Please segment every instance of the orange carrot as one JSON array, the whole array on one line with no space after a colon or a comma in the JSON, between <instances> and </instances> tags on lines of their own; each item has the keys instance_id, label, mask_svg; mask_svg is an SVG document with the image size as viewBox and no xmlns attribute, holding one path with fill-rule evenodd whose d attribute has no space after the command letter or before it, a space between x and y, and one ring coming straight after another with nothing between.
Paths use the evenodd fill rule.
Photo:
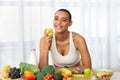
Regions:
<instances>
[{"instance_id":1,"label":"orange carrot","mask_svg":"<svg viewBox=\"0 0 120 80\"><path fill-rule=\"evenodd\" d=\"M72 77L67 77L67 80L72 80Z\"/></svg>"},{"instance_id":2,"label":"orange carrot","mask_svg":"<svg viewBox=\"0 0 120 80\"><path fill-rule=\"evenodd\" d=\"M63 77L67 78L68 76L66 74L62 74Z\"/></svg>"}]
</instances>

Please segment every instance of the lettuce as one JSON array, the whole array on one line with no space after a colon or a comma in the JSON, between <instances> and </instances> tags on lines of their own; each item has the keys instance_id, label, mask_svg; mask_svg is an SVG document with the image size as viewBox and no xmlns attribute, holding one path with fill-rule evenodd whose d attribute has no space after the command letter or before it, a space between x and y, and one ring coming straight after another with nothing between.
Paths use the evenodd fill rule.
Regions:
<instances>
[{"instance_id":1,"label":"lettuce","mask_svg":"<svg viewBox=\"0 0 120 80\"><path fill-rule=\"evenodd\" d=\"M21 62L20 65L19 64L21 74L23 74L25 70L28 70L34 72L35 74L40 71L39 67L35 65L24 62Z\"/></svg>"}]
</instances>

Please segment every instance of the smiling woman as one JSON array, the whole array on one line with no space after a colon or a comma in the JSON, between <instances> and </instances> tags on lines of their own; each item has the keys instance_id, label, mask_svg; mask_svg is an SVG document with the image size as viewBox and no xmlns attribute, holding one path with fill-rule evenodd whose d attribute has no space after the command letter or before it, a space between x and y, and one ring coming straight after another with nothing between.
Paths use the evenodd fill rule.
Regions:
<instances>
[{"instance_id":1,"label":"smiling woman","mask_svg":"<svg viewBox=\"0 0 120 80\"><path fill-rule=\"evenodd\" d=\"M41 70L44 66L49 65L48 60L49 51L51 51L51 54L54 66L55 67L57 71L62 71L60 70L66 66L70 68L68 69L72 69L72 71L74 70L73 69L77 68L77 74L78 73L79 73L85 68L90 68L92 67L90 55L84 38L83 36L79 34L74 32L70 32L68 29L72 24L72 20L71 13L66 9L60 9L56 11L54 17L53 23L55 31L55 34L52 36L48 36L48 34L45 29L44 36L41 38L40 43L40 57L39 66ZM82 66L80 63L80 58L82 61ZM72 72L75 73L76 73L76 72Z\"/></svg>"}]
</instances>

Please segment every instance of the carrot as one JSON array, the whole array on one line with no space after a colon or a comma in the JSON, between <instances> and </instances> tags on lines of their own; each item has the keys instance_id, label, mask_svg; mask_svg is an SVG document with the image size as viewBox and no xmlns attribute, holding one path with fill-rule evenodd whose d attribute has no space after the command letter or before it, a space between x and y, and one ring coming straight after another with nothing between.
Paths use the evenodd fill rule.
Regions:
<instances>
[{"instance_id":1,"label":"carrot","mask_svg":"<svg viewBox=\"0 0 120 80\"><path fill-rule=\"evenodd\" d=\"M54 80L54 78L53 78L49 80Z\"/></svg>"},{"instance_id":2,"label":"carrot","mask_svg":"<svg viewBox=\"0 0 120 80\"><path fill-rule=\"evenodd\" d=\"M69 77L65 74L63 74L61 75L65 78Z\"/></svg>"},{"instance_id":3,"label":"carrot","mask_svg":"<svg viewBox=\"0 0 120 80\"><path fill-rule=\"evenodd\" d=\"M54 80L54 78L53 75L48 73L48 75L47 73L44 77L44 80L50 80ZM52 78L53 78L53 79L52 79Z\"/></svg>"},{"instance_id":4,"label":"carrot","mask_svg":"<svg viewBox=\"0 0 120 80\"><path fill-rule=\"evenodd\" d=\"M43 80L47 80L46 76L45 78L44 76Z\"/></svg>"},{"instance_id":5,"label":"carrot","mask_svg":"<svg viewBox=\"0 0 120 80\"><path fill-rule=\"evenodd\" d=\"M66 80L68 78L63 77L62 80Z\"/></svg>"},{"instance_id":6,"label":"carrot","mask_svg":"<svg viewBox=\"0 0 120 80\"><path fill-rule=\"evenodd\" d=\"M67 77L67 80L72 80L72 77Z\"/></svg>"}]
</instances>

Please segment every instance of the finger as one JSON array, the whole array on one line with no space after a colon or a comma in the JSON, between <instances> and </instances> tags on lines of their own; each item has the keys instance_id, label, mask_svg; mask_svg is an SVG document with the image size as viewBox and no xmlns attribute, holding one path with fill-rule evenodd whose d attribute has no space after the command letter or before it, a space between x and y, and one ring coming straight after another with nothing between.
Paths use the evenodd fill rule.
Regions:
<instances>
[{"instance_id":1,"label":"finger","mask_svg":"<svg viewBox=\"0 0 120 80\"><path fill-rule=\"evenodd\" d=\"M47 36L48 35L47 31L47 27L44 31L44 36Z\"/></svg>"},{"instance_id":2,"label":"finger","mask_svg":"<svg viewBox=\"0 0 120 80\"><path fill-rule=\"evenodd\" d=\"M48 37L48 41L52 41L52 38L50 37Z\"/></svg>"}]
</instances>

